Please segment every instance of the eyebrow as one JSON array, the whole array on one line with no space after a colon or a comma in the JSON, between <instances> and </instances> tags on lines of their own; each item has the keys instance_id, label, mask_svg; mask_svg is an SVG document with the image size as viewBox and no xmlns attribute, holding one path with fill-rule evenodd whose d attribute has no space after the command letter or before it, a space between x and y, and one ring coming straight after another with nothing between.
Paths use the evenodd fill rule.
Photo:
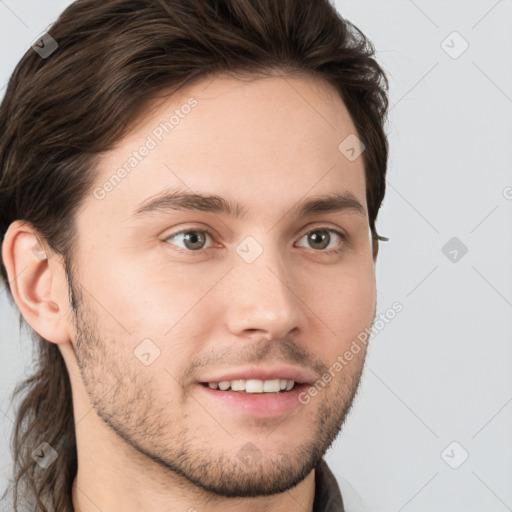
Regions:
<instances>
[{"instance_id":1,"label":"eyebrow","mask_svg":"<svg viewBox=\"0 0 512 512\"><path fill-rule=\"evenodd\" d=\"M220 196L213 194L194 193L183 190L171 189L162 192L142 202L131 216L140 217L152 212L164 212L182 210L199 211L226 215L239 220L246 218L248 212L243 205L237 202L230 201ZM290 210L290 214L299 217L312 216L319 213L340 212L349 212L358 214L366 217L366 209L350 191L340 193L333 193L311 197L296 204Z\"/></svg>"}]
</instances>

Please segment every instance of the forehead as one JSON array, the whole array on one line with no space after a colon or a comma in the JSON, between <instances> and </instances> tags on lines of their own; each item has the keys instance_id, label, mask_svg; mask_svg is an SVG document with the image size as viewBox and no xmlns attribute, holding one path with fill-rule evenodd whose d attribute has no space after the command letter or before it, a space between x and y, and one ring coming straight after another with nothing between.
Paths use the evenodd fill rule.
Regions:
<instances>
[{"instance_id":1,"label":"forehead","mask_svg":"<svg viewBox=\"0 0 512 512\"><path fill-rule=\"evenodd\" d=\"M363 156L351 161L340 151L340 145L348 137L357 136L354 124L339 94L326 82L310 77L282 77L243 79L217 76L196 83L150 103L129 134L122 139L114 149L101 156L94 190L102 189L101 200L91 194L86 201L93 211L99 208L113 219L131 214L141 202L169 187L177 187L195 192L208 192L251 203L261 213L276 205L290 203L308 195L349 190L366 205Z\"/></svg>"}]
</instances>

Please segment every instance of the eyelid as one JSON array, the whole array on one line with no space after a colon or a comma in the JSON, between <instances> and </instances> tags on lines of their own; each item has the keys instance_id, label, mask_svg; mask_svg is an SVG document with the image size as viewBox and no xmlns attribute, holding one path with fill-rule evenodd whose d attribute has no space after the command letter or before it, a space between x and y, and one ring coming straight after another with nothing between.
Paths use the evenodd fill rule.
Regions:
<instances>
[{"instance_id":1,"label":"eyelid","mask_svg":"<svg viewBox=\"0 0 512 512\"><path fill-rule=\"evenodd\" d=\"M319 225L314 224L313 226L307 226L301 233L300 238L306 234L307 234L312 231L319 230L326 230L333 231L340 235L345 240L348 236L346 232L341 228L337 226L331 226L327 224L323 223L317 224Z\"/></svg>"}]
</instances>

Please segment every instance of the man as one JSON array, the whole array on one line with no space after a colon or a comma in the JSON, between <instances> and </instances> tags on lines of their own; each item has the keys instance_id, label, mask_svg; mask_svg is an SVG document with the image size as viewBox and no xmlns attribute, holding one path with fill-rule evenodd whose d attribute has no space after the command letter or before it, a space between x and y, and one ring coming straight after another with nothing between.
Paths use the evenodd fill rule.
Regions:
<instances>
[{"instance_id":1,"label":"man","mask_svg":"<svg viewBox=\"0 0 512 512\"><path fill-rule=\"evenodd\" d=\"M379 249L375 222L384 194L388 146L383 129L387 108L386 77L373 58L373 46L326 1L78 0L68 8L36 47L25 55L14 72L0 110L0 123L6 128L0 139L0 223L3 229L2 259L9 291L38 344L40 360L16 418L14 507L23 499L33 510L126 512L167 511L344 511L337 483L322 457L339 433L354 398L364 364L365 342L343 366L339 357L372 326L376 303L374 263Z\"/></svg>"}]
</instances>

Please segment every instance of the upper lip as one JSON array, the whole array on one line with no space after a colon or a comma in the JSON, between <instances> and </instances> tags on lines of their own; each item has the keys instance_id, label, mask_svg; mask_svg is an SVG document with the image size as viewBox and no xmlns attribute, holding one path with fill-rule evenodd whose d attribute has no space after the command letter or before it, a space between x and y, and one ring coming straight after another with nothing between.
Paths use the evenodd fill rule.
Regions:
<instances>
[{"instance_id":1,"label":"upper lip","mask_svg":"<svg viewBox=\"0 0 512 512\"><path fill-rule=\"evenodd\" d=\"M200 382L205 383L238 380L246 380L250 379L267 380L281 379L292 380L297 383L302 384L304 383L309 384L315 381L315 377L310 372L293 367L284 365L278 366L274 366L266 365L264 368L253 366L222 372L202 378Z\"/></svg>"}]
</instances>

